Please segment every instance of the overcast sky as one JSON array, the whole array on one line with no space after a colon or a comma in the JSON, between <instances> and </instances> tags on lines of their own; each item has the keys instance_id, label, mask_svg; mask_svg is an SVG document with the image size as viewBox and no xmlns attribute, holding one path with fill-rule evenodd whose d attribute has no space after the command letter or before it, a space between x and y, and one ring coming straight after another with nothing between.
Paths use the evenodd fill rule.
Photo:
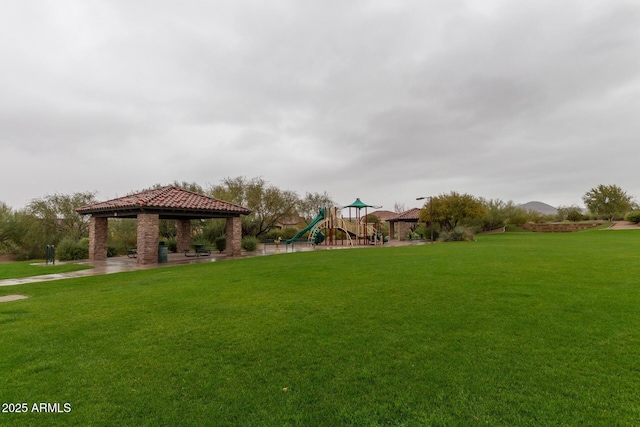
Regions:
<instances>
[{"instance_id":1,"label":"overcast sky","mask_svg":"<svg viewBox=\"0 0 640 427\"><path fill-rule=\"evenodd\" d=\"M636 0L569 0L325 1L7 0L0 1L0 200L17 209L46 194L94 191L102 201L155 185L181 181L196 182L205 187L228 177L261 177L285 191L329 193L338 204L348 204L356 198L392 211L396 202L408 208L422 205L415 198L453 191L519 203L535 200L555 205L582 204L581 195L599 184L617 184L638 200L640 185L640 3Z\"/></svg>"}]
</instances>

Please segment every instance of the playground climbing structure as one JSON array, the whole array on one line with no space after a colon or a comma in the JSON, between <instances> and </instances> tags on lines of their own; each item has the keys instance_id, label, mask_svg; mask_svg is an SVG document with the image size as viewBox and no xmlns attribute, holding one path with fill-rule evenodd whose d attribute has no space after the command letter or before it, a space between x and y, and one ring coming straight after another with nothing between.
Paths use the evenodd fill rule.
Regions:
<instances>
[{"instance_id":1,"label":"playground climbing structure","mask_svg":"<svg viewBox=\"0 0 640 427\"><path fill-rule=\"evenodd\" d=\"M364 204L358 198L353 204L343 207L333 207L329 209L322 208L311 223L292 238L286 241L287 245L293 243L308 231L308 240L314 244L324 243L328 245L337 245L339 244L352 246L364 244L382 244L387 240L380 231L376 230L374 224L368 223L366 214L361 218L360 213L361 209L374 206ZM349 208L349 215L348 219L343 218L338 212L345 208ZM355 217L351 217L351 208L357 208Z\"/></svg>"}]
</instances>

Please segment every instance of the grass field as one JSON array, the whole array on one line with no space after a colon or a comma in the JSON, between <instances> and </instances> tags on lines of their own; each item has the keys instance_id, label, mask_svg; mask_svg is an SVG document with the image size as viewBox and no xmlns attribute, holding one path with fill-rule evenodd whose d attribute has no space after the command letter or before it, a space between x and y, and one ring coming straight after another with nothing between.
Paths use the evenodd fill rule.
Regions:
<instances>
[{"instance_id":1,"label":"grass field","mask_svg":"<svg viewBox=\"0 0 640 427\"><path fill-rule=\"evenodd\" d=\"M45 261L24 261L26 262L4 263L0 263L0 280L20 278L33 276L53 274L66 273L91 268L89 266L77 264L68 264L42 265Z\"/></svg>"},{"instance_id":2,"label":"grass field","mask_svg":"<svg viewBox=\"0 0 640 427\"><path fill-rule=\"evenodd\" d=\"M592 231L568 234L529 234L479 236L477 242L296 253L0 288L0 295L15 293L29 295L29 299L0 304L0 402L28 405L28 413L0 413L0 425L193 426L280 426L565 425L640 425L640 234L636 231ZM33 412L33 404L48 403L63 413Z\"/></svg>"}]
</instances>

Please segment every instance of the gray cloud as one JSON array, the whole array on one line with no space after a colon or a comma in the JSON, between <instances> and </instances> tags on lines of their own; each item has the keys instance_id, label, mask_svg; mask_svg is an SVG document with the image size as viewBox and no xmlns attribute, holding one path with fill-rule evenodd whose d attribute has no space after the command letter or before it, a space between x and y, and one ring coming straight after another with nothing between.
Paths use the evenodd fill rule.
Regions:
<instances>
[{"instance_id":1,"label":"gray cloud","mask_svg":"<svg viewBox=\"0 0 640 427\"><path fill-rule=\"evenodd\" d=\"M1 200L19 208L33 198L56 192L95 190L105 199L154 184L183 180L214 184L228 176L261 176L285 190L328 192L341 204L360 197L391 210L395 201L414 207L416 197L455 190L485 197L524 202L534 199L556 204L580 203L581 194L599 183L615 183L633 194L640 194L635 172L640 86L640 4L625 0L552 1L350 2L207 2L125 1L98 2L28 0L8 3L0 16L0 48L5 66L0 70L0 160ZM15 180L27 167L34 170L35 179Z\"/></svg>"}]
</instances>

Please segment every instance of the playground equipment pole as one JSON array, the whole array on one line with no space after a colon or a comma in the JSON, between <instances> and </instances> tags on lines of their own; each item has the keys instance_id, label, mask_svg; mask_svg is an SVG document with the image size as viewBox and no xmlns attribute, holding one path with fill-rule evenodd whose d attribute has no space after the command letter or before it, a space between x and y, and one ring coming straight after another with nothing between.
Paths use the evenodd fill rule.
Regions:
<instances>
[{"instance_id":1,"label":"playground equipment pole","mask_svg":"<svg viewBox=\"0 0 640 427\"><path fill-rule=\"evenodd\" d=\"M433 244L434 231L433 224L433 205L432 201L433 197L431 196L422 196L424 197L419 197L415 199L418 200L423 200L428 198L429 200L429 208L430 216L429 214L430 224L430 240Z\"/></svg>"}]
</instances>

